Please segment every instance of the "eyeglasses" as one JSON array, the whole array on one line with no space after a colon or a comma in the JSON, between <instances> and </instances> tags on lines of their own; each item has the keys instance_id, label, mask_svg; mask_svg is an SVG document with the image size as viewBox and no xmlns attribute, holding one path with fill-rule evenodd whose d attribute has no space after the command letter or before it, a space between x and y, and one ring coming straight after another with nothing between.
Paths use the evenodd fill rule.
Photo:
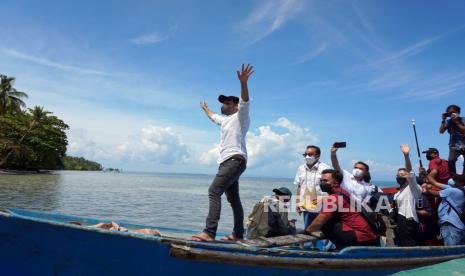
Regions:
<instances>
[{"instance_id":1,"label":"eyeglasses","mask_svg":"<svg viewBox=\"0 0 465 276\"><path fill-rule=\"evenodd\" d=\"M315 156L307 153L303 153L302 156L305 157L309 156L310 157Z\"/></svg>"}]
</instances>

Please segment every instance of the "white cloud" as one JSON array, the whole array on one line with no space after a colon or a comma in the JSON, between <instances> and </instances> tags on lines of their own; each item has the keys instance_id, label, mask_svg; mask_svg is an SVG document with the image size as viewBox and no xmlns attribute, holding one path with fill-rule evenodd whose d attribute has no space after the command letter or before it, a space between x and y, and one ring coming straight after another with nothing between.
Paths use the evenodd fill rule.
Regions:
<instances>
[{"instance_id":1,"label":"white cloud","mask_svg":"<svg viewBox=\"0 0 465 276\"><path fill-rule=\"evenodd\" d=\"M153 32L136 37L130 40L133 43L139 45L152 44L156 44L164 41L170 38L176 33L177 29L177 25L173 25L168 31L164 33L162 32L156 31L158 32Z\"/></svg>"},{"instance_id":2,"label":"white cloud","mask_svg":"<svg viewBox=\"0 0 465 276\"><path fill-rule=\"evenodd\" d=\"M303 63L308 62L316 58L320 55L327 51L328 45L328 44L324 42L322 43L321 43L319 47L309 52L301 58L300 59L297 63Z\"/></svg>"},{"instance_id":3,"label":"white cloud","mask_svg":"<svg viewBox=\"0 0 465 276\"><path fill-rule=\"evenodd\" d=\"M89 160L102 162L103 161L111 159L111 157L107 150L102 148L90 138L86 130L82 129L72 129L68 131L68 140L67 155L77 157L83 157Z\"/></svg>"},{"instance_id":4,"label":"white cloud","mask_svg":"<svg viewBox=\"0 0 465 276\"><path fill-rule=\"evenodd\" d=\"M294 0L269 0L265 1L262 1L263 4L259 6L243 21L239 25L239 29L250 34L254 37L249 44L253 44L265 38L286 24L286 22L295 17L297 13L301 10L304 4L304 1Z\"/></svg>"},{"instance_id":5,"label":"white cloud","mask_svg":"<svg viewBox=\"0 0 465 276\"><path fill-rule=\"evenodd\" d=\"M267 176L271 172L275 173L277 169L285 171L289 169L295 169L298 164L296 161L298 159L300 163L299 154L304 151L305 146L318 142L318 137L312 133L307 129L293 123L286 118L281 117L271 124L260 126L256 132L249 132L247 136L248 162L248 167L257 171L270 169L273 171L268 171ZM201 164L213 164L216 160L218 156L218 145L214 145L209 151L201 155L200 160Z\"/></svg>"},{"instance_id":6,"label":"white cloud","mask_svg":"<svg viewBox=\"0 0 465 276\"><path fill-rule=\"evenodd\" d=\"M155 165L186 165L191 159L191 150L188 146L184 144L179 134L170 127L147 125L141 129L139 133L130 137L126 141L114 144L110 143L95 142L84 129L75 129L68 132L69 141L67 151L67 155L79 157L83 157L90 160L100 162L103 166L116 165L120 167L129 168L139 167L156 169Z\"/></svg>"},{"instance_id":7,"label":"white cloud","mask_svg":"<svg viewBox=\"0 0 465 276\"><path fill-rule=\"evenodd\" d=\"M149 125L142 129L139 135L117 146L116 151L116 155L122 159L132 162L149 162L155 164L184 164L188 162L191 154L189 149L183 142L179 134L178 134L170 127L164 127Z\"/></svg>"},{"instance_id":8,"label":"white cloud","mask_svg":"<svg viewBox=\"0 0 465 276\"><path fill-rule=\"evenodd\" d=\"M402 60L408 57L418 54L429 46L443 37L443 35L437 35L439 36L435 36L424 39L418 42L399 51L389 55L385 57L380 60L375 62L376 67L381 67L385 65L385 63L391 63L400 60Z\"/></svg>"},{"instance_id":9,"label":"white cloud","mask_svg":"<svg viewBox=\"0 0 465 276\"><path fill-rule=\"evenodd\" d=\"M123 74L117 73L112 73L99 70L92 69L74 66L60 63L50 60L46 58L32 55L19 51L12 49L8 49L4 48L0 50L0 52L6 55L14 58L31 62L41 65L50 67L64 71L67 71L84 74L104 76L123 76Z\"/></svg>"}]
</instances>

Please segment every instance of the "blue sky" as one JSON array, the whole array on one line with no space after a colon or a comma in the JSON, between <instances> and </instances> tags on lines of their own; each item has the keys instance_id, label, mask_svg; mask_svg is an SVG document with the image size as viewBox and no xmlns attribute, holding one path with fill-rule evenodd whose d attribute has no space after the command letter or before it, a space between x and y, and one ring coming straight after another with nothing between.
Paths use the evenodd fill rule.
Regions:
<instances>
[{"instance_id":1,"label":"blue sky","mask_svg":"<svg viewBox=\"0 0 465 276\"><path fill-rule=\"evenodd\" d=\"M219 140L219 129L207 119L199 107L199 101L206 100L212 110L219 111L218 93L239 94L239 85L235 71L243 63L252 63L257 70L249 81L251 97L251 127L248 135L249 163L247 175L293 177L297 167L303 161L300 155L307 144L317 144L323 149L322 160L329 161L329 146L335 141L347 141L349 147L339 153L342 165L348 169L354 161L363 160L372 165L374 179L393 180L396 168L402 165L399 143L414 144L411 119L416 118L421 149L434 146L447 158L448 135L438 134L441 113L447 105L454 103L464 107L465 73L465 3L461 1L303 1L296 0L236 1L11 1L2 1L2 16L0 20L0 72L17 78L16 88L29 93L28 106L40 105L53 112L70 125L68 153L98 161L107 167L116 167L134 171L215 173L216 146Z\"/></svg>"}]
</instances>

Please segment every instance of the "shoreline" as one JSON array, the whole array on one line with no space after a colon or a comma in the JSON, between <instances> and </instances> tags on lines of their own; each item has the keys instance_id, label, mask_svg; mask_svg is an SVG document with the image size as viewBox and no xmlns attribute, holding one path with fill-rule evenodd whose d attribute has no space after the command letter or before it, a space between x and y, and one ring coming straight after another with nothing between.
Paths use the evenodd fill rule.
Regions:
<instances>
[{"instance_id":1,"label":"shoreline","mask_svg":"<svg viewBox=\"0 0 465 276\"><path fill-rule=\"evenodd\" d=\"M29 170L18 170L4 169L0 169L0 175L21 175L40 174L49 174L53 171L47 170L33 170L35 171Z\"/></svg>"}]
</instances>

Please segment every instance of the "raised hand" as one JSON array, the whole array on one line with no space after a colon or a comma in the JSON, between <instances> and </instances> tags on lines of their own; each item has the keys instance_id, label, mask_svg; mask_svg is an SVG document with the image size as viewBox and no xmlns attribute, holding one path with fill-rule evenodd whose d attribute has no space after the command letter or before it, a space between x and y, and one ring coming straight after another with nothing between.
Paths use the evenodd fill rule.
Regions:
<instances>
[{"instance_id":1,"label":"raised hand","mask_svg":"<svg viewBox=\"0 0 465 276\"><path fill-rule=\"evenodd\" d=\"M248 65L244 67L244 64L242 64L241 71L237 70L237 75L240 82L245 83L247 82L249 77L253 74L253 66L249 65L251 64L246 64Z\"/></svg>"},{"instance_id":2,"label":"raised hand","mask_svg":"<svg viewBox=\"0 0 465 276\"><path fill-rule=\"evenodd\" d=\"M442 113L441 117L442 121L445 121L447 119L448 115L447 111L446 113Z\"/></svg>"},{"instance_id":3,"label":"raised hand","mask_svg":"<svg viewBox=\"0 0 465 276\"><path fill-rule=\"evenodd\" d=\"M406 155L408 155L410 151L410 148L408 144L402 144L400 147L400 148L403 154L404 153Z\"/></svg>"},{"instance_id":4,"label":"raised hand","mask_svg":"<svg viewBox=\"0 0 465 276\"><path fill-rule=\"evenodd\" d=\"M201 101L200 103L200 107L205 111L209 110L208 109L208 107L205 101Z\"/></svg>"}]
</instances>

